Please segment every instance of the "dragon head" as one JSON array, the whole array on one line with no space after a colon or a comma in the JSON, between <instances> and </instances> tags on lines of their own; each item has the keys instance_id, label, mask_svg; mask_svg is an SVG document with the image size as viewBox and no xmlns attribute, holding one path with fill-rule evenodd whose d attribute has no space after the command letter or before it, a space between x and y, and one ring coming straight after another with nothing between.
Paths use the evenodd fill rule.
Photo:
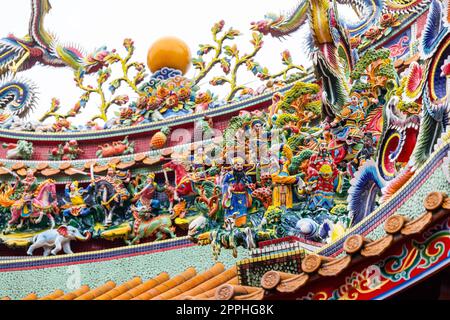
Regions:
<instances>
[{"instance_id":1,"label":"dragon head","mask_svg":"<svg viewBox=\"0 0 450 320\"><path fill-rule=\"evenodd\" d=\"M262 33L265 35L269 34L270 30L270 22L266 20L262 20L260 21L251 23L252 27L251 28L252 31L257 31Z\"/></svg>"},{"instance_id":2,"label":"dragon head","mask_svg":"<svg viewBox=\"0 0 450 320\"><path fill-rule=\"evenodd\" d=\"M419 116L415 115L408 116L401 112L397 107L400 101L400 97L393 96L387 104L385 109L384 122L384 129L380 141L378 153L378 161L380 168L380 172L383 178L390 181L397 173L399 164L407 164L409 161L416 145L419 134L419 129L421 125L421 120Z\"/></svg>"},{"instance_id":3,"label":"dragon head","mask_svg":"<svg viewBox=\"0 0 450 320\"><path fill-rule=\"evenodd\" d=\"M92 53L85 57L84 62L84 67L87 74L95 73L104 67L108 65L107 61L106 57L107 58L110 53L105 46L96 50Z\"/></svg>"},{"instance_id":4,"label":"dragon head","mask_svg":"<svg viewBox=\"0 0 450 320\"><path fill-rule=\"evenodd\" d=\"M260 32L265 35L271 34L273 31L273 27L283 21L284 17L282 16L278 16L274 14L266 14L265 19L257 22L252 22L251 25L251 30Z\"/></svg>"}]
</instances>

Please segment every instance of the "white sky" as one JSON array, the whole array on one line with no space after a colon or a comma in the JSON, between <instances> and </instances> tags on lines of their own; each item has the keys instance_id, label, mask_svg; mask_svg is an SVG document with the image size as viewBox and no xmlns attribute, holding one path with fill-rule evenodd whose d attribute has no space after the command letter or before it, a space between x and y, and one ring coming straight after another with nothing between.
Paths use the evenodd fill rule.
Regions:
<instances>
[{"instance_id":1,"label":"white sky","mask_svg":"<svg viewBox=\"0 0 450 320\"><path fill-rule=\"evenodd\" d=\"M121 53L123 39L129 37L135 41L136 51L134 59L146 63L146 53L151 44L160 37L168 35L178 37L186 41L194 56L199 43L210 43L211 39L210 31L212 24L224 18L227 27L233 26L243 33L237 42L242 52L248 52L252 46L247 42L251 39L250 22L262 19L267 12L281 13L296 6L297 0L183 0L150 1L134 0L78 0L74 1L60 0L51 0L52 10L46 20L46 29L56 34L62 43L74 42L87 51L105 45L110 49L117 48ZM32 80L38 85L40 93L39 107L32 118L35 119L47 110L52 97L58 97L63 107L68 110L75 104L81 92L74 84L72 70L68 68L57 69L53 68L36 67L20 75ZM285 49L289 49L293 56L294 62L309 66L310 62L306 61L301 48L301 31L282 41L266 37L264 46L256 60L274 72L282 69L280 53ZM21 37L27 33L30 10L30 0L7 1L8 14L4 14L0 20L0 31L4 37L9 33ZM83 122L93 114L86 110L85 115L74 123ZM256 79L246 74L242 76L243 84ZM192 67L187 77L195 75ZM256 82L253 87L259 86Z\"/></svg>"}]
</instances>

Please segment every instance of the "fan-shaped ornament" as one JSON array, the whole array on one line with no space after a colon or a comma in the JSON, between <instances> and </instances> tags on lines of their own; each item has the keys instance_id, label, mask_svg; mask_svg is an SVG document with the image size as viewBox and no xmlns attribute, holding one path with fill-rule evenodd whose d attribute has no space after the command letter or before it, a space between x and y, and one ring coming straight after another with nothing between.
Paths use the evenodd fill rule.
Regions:
<instances>
[{"instance_id":1,"label":"fan-shaped ornament","mask_svg":"<svg viewBox=\"0 0 450 320\"><path fill-rule=\"evenodd\" d=\"M416 62L412 62L407 72L406 79L406 83L405 90L403 94L403 99L407 101L414 101L418 99L422 93L425 81L425 74L424 69L421 65Z\"/></svg>"}]
</instances>

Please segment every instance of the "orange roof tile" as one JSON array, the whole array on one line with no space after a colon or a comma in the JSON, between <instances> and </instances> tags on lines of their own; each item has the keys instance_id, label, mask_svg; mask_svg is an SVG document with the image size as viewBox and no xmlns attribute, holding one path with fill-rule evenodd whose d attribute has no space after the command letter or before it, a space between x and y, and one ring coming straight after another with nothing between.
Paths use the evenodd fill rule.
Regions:
<instances>
[{"instance_id":1,"label":"orange roof tile","mask_svg":"<svg viewBox=\"0 0 450 320\"><path fill-rule=\"evenodd\" d=\"M130 161L132 162L122 162L117 165L117 168L121 170L125 170L135 165L137 163L134 161Z\"/></svg>"},{"instance_id":2,"label":"orange roof tile","mask_svg":"<svg viewBox=\"0 0 450 320\"><path fill-rule=\"evenodd\" d=\"M130 300L149 300L180 285L181 284L196 276L196 269L191 267L184 272L149 290Z\"/></svg>"},{"instance_id":3,"label":"orange roof tile","mask_svg":"<svg viewBox=\"0 0 450 320\"><path fill-rule=\"evenodd\" d=\"M49 164L46 162L40 162L36 167L36 169L40 171L45 169L48 168Z\"/></svg>"},{"instance_id":4,"label":"orange roof tile","mask_svg":"<svg viewBox=\"0 0 450 320\"><path fill-rule=\"evenodd\" d=\"M215 289L221 285L232 279L236 277L237 273L237 269L235 266L230 269L223 272L212 278L193 288L189 290L184 293L174 297L171 299L177 300L181 300L187 297L195 297L201 294Z\"/></svg>"},{"instance_id":5,"label":"orange roof tile","mask_svg":"<svg viewBox=\"0 0 450 320\"><path fill-rule=\"evenodd\" d=\"M43 170L42 169L41 174L47 177L55 175L61 172L60 171L59 169L52 169L48 168L48 169ZM18 174L20 174L19 171ZM26 170L25 173L26 175Z\"/></svg>"},{"instance_id":6,"label":"orange roof tile","mask_svg":"<svg viewBox=\"0 0 450 320\"><path fill-rule=\"evenodd\" d=\"M11 169L14 170L19 170L25 167L25 164L22 162L16 162L12 165Z\"/></svg>"},{"instance_id":7,"label":"orange roof tile","mask_svg":"<svg viewBox=\"0 0 450 320\"><path fill-rule=\"evenodd\" d=\"M70 162L64 162L60 164L59 167L60 170L64 170L68 169L72 166Z\"/></svg>"},{"instance_id":8,"label":"orange roof tile","mask_svg":"<svg viewBox=\"0 0 450 320\"><path fill-rule=\"evenodd\" d=\"M64 291L62 290L57 290L52 293L39 299L40 300L56 300L58 298L63 296L64 295Z\"/></svg>"},{"instance_id":9,"label":"orange roof tile","mask_svg":"<svg viewBox=\"0 0 450 320\"><path fill-rule=\"evenodd\" d=\"M213 299L215 295L216 291L218 287L215 287L203 293L199 294L195 296L185 296L184 299L199 300L206 300ZM228 281L219 285L219 286L223 284L237 285L239 284L239 280L237 276L234 277Z\"/></svg>"},{"instance_id":10,"label":"orange roof tile","mask_svg":"<svg viewBox=\"0 0 450 320\"><path fill-rule=\"evenodd\" d=\"M96 298L93 300L111 300L120 295L132 289L141 284L142 284L142 280L140 277L136 277L131 280L119 286L118 286Z\"/></svg>"},{"instance_id":11,"label":"orange roof tile","mask_svg":"<svg viewBox=\"0 0 450 320\"><path fill-rule=\"evenodd\" d=\"M114 298L112 299L115 300L129 300L134 298L145 292L146 292L159 285L160 285L170 279L170 276L165 272L163 273L162 273L156 277L147 281L147 282L141 284L125 292Z\"/></svg>"},{"instance_id":12,"label":"orange roof tile","mask_svg":"<svg viewBox=\"0 0 450 320\"><path fill-rule=\"evenodd\" d=\"M177 296L182 294L187 291L195 288L206 281L216 276L224 271L226 269L222 263L217 263L210 269L201 274L196 276L189 280L184 282L168 291L161 294L151 299L154 300L167 300L172 299Z\"/></svg>"},{"instance_id":13,"label":"orange roof tile","mask_svg":"<svg viewBox=\"0 0 450 320\"><path fill-rule=\"evenodd\" d=\"M38 296L34 293L32 293L23 298L20 300L38 300Z\"/></svg>"},{"instance_id":14,"label":"orange roof tile","mask_svg":"<svg viewBox=\"0 0 450 320\"><path fill-rule=\"evenodd\" d=\"M92 300L101 295L111 290L116 287L116 283L112 281L108 281L107 283L87 292L76 298L73 300Z\"/></svg>"},{"instance_id":15,"label":"orange roof tile","mask_svg":"<svg viewBox=\"0 0 450 320\"><path fill-rule=\"evenodd\" d=\"M264 289L260 288L244 286L236 285L225 284L216 289L215 300L261 300L264 296Z\"/></svg>"},{"instance_id":16,"label":"orange roof tile","mask_svg":"<svg viewBox=\"0 0 450 320\"><path fill-rule=\"evenodd\" d=\"M146 155L144 154L137 154L136 156L135 154L134 160L138 162L139 162L143 161L146 157Z\"/></svg>"},{"instance_id":17,"label":"orange roof tile","mask_svg":"<svg viewBox=\"0 0 450 320\"><path fill-rule=\"evenodd\" d=\"M86 285L82 286L78 289L70 293L68 293L56 299L57 300L73 300L82 295L90 291L90 287Z\"/></svg>"}]
</instances>

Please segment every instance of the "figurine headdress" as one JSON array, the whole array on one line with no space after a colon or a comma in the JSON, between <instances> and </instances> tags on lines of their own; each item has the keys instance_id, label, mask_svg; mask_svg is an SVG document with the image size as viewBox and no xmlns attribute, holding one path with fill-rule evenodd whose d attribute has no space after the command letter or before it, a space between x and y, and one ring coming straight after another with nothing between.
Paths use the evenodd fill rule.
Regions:
<instances>
[{"instance_id":1,"label":"figurine headdress","mask_svg":"<svg viewBox=\"0 0 450 320\"><path fill-rule=\"evenodd\" d=\"M243 158L239 157L235 157L232 162L233 162L233 165L240 164L244 164L245 162Z\"/></svg>"},{"instance_id":2,"label":"figurine headdress","mask_svg":"<svg viewBox=\"0 0 450 320\"><path fill-rule=\"evenodd\" d=\"M72 185L77 191L79 188L79 182L78 181L74 181L71 183L71 187Z\"/></svg>"},{"instance_id":3,"label":"figurine headdress","mask_svg":"<svg viewBox=\"0 0 450 320\"><path fill-rule=\"evenodd\" d=\"M356 97L359 99L363 98L362 97L360 93L354 91L354 92L351 93L350 96L351 97L355 96Z\"/></svg>"},{"instance_id":4,"label":"figurine headdress","mask_svg":"<svg viewBox=\"0 0 450 320\"><path fill-rule=\"evenodd\" d=\"M256 124L260 124L263 125L264 123L261 119L257 118L257 119L252 120L250 124L252 126L250 127L254 127Z\"/></svg>"}]
</instances>

